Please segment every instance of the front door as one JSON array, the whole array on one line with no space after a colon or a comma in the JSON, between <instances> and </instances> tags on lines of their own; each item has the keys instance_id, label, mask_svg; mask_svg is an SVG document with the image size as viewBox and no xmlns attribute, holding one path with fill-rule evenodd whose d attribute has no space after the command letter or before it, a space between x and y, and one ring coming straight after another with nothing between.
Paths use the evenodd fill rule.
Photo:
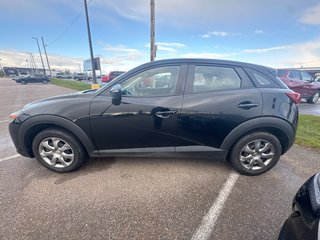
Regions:
<instances>
[{"instance_id":1,"label":"front door","mask_svg":"<svg viewBox=\"0 0 320 240\"><path fill-rule=\"evenodd\" d=\"M161 152L173 154L176 140L177 122L177 114L180 112L182 103L182 85L184 81L182 72L186 71L181 65L169 65L152 68L139 72L120 81L122 92L122 102L118 105L112 104L111 96L109 92L110 88L98 96L92 101L90 115L91 128L96 145L101 155L128 153L144 155L150 153Z\"/></svg>"}]
</instances>

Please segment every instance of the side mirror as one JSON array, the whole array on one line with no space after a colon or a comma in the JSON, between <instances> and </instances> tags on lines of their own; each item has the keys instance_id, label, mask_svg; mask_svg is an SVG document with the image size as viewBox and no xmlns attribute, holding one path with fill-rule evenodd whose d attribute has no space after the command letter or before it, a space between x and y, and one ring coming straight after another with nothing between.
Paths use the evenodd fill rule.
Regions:
<instances>
[{"instance_id":1,"label":"side mirror","mask_svg":"<svg viewBox=\"0 0 320 240\"><path fill-rule=\"evenodd\" d=\"M119 84L114 85L111 89L110 92L112 99L112 104L116 105L120 105L122 96L121 85Z\"/></svg>"}]
</instances>

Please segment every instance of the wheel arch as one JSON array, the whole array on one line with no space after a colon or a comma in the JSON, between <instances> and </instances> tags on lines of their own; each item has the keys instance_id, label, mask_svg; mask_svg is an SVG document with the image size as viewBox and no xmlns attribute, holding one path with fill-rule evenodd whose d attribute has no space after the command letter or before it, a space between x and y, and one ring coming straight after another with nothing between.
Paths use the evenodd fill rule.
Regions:
<instances>
[{"instance_id":1,"label":"wheel arch","mask_svg":"<svg viewBox=\"0 0 320 240\"><path fill-rule=\"evenodd\" d=\"M19 142L21 143L20 146L25 149L25 150L31 157L35 157L32 150L32 143L34 138L37 134L45 129L55 127L67 132L75 136L80 142L84 148L88 156L92 156L92 153L96 150L93 143L86 134L81 128L71 121L65 118L57 116L49 115L43 115L39 116L32 117L23 122L19 130L18 135Z\"/></svg>"},{"instance_id":2,"label":"wheel arch","mask_svg":"<svg viewBox=\"0 0 320 240\"><path fill-rule=\"evenodd\" d=\"M220 149L226 150L229 153L236 142L243 137L254 132L265 132L270 133L277 137L281 143L282 149L282 154L284 154L292 145L294 141L295 137L295 131L293 127L288 122L283 119L278 118L274 117L263 117L249 120L241 124L230 132L221 144Z\"/></svg>"}]
</instances>

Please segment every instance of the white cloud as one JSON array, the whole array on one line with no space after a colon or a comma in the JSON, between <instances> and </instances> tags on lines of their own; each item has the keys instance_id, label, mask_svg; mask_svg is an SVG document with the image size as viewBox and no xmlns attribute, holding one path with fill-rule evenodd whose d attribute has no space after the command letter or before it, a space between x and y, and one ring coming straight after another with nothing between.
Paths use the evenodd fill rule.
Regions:
<instances>
[{"instance_id":1,"label":"white cloud","mask_svg":"<svg viewBox=\"0 0 320 240\"><path fill-rule=\"evenodd\" d=\"M122 45L113 46L107 45L109 46L103 47L103 50L111 52L119 52L134 53L138 53L139 51L138 49L130 48L127 47Z\"/></svg>"},{"instance_id":2,"label":"white cloud","mask_svg":"<svg viewBox=\"0 0 320 240\"><path fill-rule=\"evenodd\" d=\"M266 33L262 30L258 29L253 32L256 34L264 34Z\"/></svg>"},{"instance_id":3,"label":"white cloud","mask_svg":"<svg viewBox=\"0 0 320 240\"><path fill-rule=\"evenodd\" d=\"M285 45L283 46L279 46L267 48L250 49L246 49L242 50L242 53L249 54L253 54L251 53L257 54L266 53L266 52L282 50L287 49L292 47L293 46Z\"/></svg>"},{"instance_id":4,"label":"white cloud","mask_svg":"<svg viewBox=\"0 0 320 240\"><path fill-rule=\"evenodd\" d=\"M216 31L215 31L208 32L209 35L214 36L225 37L229 35L227 32Z\"/></svg>"},{"instance_id":5,"label":"white cloud","mask_svg":"<svg viewBox=\"0 0 320 240\"><path fill-rule=\"evenodd\" d=\"M264 1L260 0L256 1L248 0L226 0L222 1L202 0L188 0L186 5L186 0L162 0L160 1L156 1L156 16L155 16L157 24L168 23L172 26L187 27L203 25L211 26L213 25L217 26L224 25L236 24L240 26L239 24L252 23L252 21L259 21L270 18L270 14L284 16L294 16L307 6L305 1L280 0L274 0ZM94 0L95 4L110 11L123 18L141 22L149 25L150 1L144 0L131 0L129 5L128 0L107 1L103 0Z\"/></svg>"},{"instance_id":6,"label":"white cloud","mask_svg":"<svg viewBox=\"0 0 320 240\"><path fill-rule=\"evenodd\" d=\"M101 61L102 69L104 73L114 70L129 70L134 67L148 61L148 54L141 52L123 52L122 54L108 57L101 55L99 56ZM51 69L62 71L69 70L72 72L79 72L79 66L82 70L83 66L83 62L84 58L77 58L63 55L55 54L48 54ZM0 64L5 67L28 67L26 60L30 61L28 53L15 50L0 50L0 57L1 61ZM33 53L37 68L42 68L39 54ZM46 69L47 67L46 63L45 65Z\"/></svg>"},{"instance_id":7,"label":"white cloud","mask_svg":"<svg viewBox=\"0 0 320 240\"><path fill-rule=\"evenodd\" d=\"M306 10L305 10L300 19L300 22L307 24L316 25L320 25L320 4L319 4L315 6Z\"/></svg>"},{"instance_id":8,"label":"white cloud","mask_svg":"<svg viewBox=\"0 0 320 240\"><path fill-rule=\"evenodd\" d=\"M224 37L228 36L233 35L233 34L225 32L226 31L209 31L205 34L201 35L198 35L202 38L220 37Z\"/></svg>"},{"instance_id":9,"label":"white cloud","mask_svg":"<svg viewBox=\"0 0 320 240\"><path fill-rule=\"evenodd\" d=\"M156 42L157 50L160 51L172 52L173 53L178 51L179 49L187 47L186 46L186 45L182 43L172 42ZM148 43L143 46L146 48L150 48L150 43Z\"/></svg>"},{"instance_id":10,"label":"white cloud","mask_svg":"<svg viewBox=\"0 0 320 240\"><path fill-rule=\"evenodd\" d=\"M156 42L156 45L161 46L169 47L182 48L186 47L186 45L182 43L170 42Z\"/></svg>"},{"instance_id":11,"label":"white cloud","mask_svg":"<svg viewBox=\"0 0 320 240\"><path fill-rule=\"evenodd\" d=\"M202 35L198 35L202 38L208 38L212 37L208 34L204 34Z\"/></svg>"}]
</instances>

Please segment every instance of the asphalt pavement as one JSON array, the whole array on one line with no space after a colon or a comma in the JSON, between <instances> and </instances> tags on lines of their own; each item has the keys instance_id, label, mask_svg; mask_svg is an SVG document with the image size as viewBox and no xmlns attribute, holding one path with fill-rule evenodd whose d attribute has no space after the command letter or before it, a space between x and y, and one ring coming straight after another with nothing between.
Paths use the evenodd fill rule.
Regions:
<instances>
[{"instance_id":1,"label":"asphalt pavement","mask_svg":"<svg viewBox=\"0 0 320 240\"><path fill-rule=\"evenodd\" d=\"M9 114L20 109L29 102L51 96L73 92L72 90L48 84L34 84L20 85L10 80L0 78L0 217L0 239L149 239L201 239L199 236L207 236L203 239L262 239L276 239L283 223L291 211L291 202L298 188L312 175L320 170L319 151L308 149L295 145L279 162L272 170L260 176L254 177L238 176L227 163L200 159L134 158L111 158L89 159L83 167L75 172L64 174L55 173L41 166L36 160L23 157L16 153L8 132ZM309 105L315 107L319 105Z\"/></svg>"}]
</instances>

